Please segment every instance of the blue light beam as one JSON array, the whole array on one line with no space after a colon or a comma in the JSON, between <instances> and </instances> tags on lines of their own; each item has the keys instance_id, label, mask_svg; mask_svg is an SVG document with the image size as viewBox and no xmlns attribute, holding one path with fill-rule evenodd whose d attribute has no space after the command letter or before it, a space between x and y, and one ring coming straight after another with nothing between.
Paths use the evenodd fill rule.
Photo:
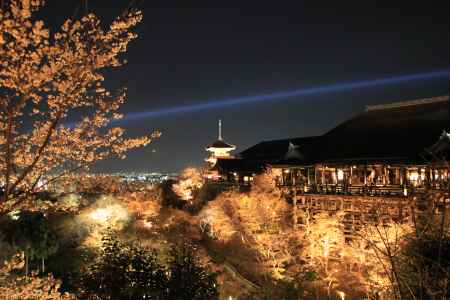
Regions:
<instances>
[{"instance_id":1,"label":"blue light beam","mask_svg":"<svg viewBox=\"0 0 450 300\"><path fill-rule=\"evenodd\" d=\"M237 105L277 100L284 100L288 98L339 92L343 92L351 90L388 85L399 83L448 77L450 76L450 70L443 70L433 72L414 74L360 81L346 82L334 84L287 91L275 92L270 94L266 94L219 100L213 100L187 105L163 108L154 110L128 114L125 118L118 122L127 122L147 118L155 118L169 115L194 112L218 108L229 107Z\"/></svg>"}]
</instances>

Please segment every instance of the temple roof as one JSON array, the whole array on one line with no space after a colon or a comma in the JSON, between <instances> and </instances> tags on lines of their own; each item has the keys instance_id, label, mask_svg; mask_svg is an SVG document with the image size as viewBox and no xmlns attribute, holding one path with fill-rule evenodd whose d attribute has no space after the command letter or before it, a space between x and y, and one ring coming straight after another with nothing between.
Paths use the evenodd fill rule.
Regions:
<instances>
[{"instance_id":1,"label":"temple roof","mask_svg":"<svg viewBox=\"0 0 450 300\"><path fill-rule=\"evenodd\" d=\"M354 159L368 161L390 159L399 161L412 162L423 161L423 155L429 147L436 143L444 130L450 132L450 96L443 96L434 98L417 100L370 107L364 112L339 125L324 135L316 146L320 154L320 161L342 161Z\"/></svg>"},{"instance_id":2,"label":"temple roof","mask_svg":"<svg viewBox=\"0 0 450 300\"><path fill-rule=\"evenodd\" d=\"M211 144L206 147L209 148L226 148L235 149L235 146L227 143L224 141L220 139L217 140Z\"/></svg>"},{"instance_id":3,"label":"temple roof","mask_svg":"<svg viewBox=\"0 0 450 300\"><path fill-rule=\"evenodd\" d=\"M239 153L239 157L243 158L260 159L269 161L274 160L274 161L278 160L283 157L288 153L290 145L292 145L291 147L297 148L309 143L318 138L319 137L297 137L299 138L282 139L278 140L264 141L257 144Z\"/></svg>"},{"instance_id":4,"label":"temple roof","mask_svg":"<svg viewBox=\"0 0 450 300\"><path fill-rule=\"evenodd\" d=\"M441 153L445 153L449 151L450 149L450 134L445 131L442 132L441 136L437 142L427 149L431 154L436 155L440 155Z\"/></svg>"},{"instance_id":5,"label":"temple roof","mask_svg":"<svg viewBox=\"0 0 450 300\"><path fill-rule=\"evenodd\" d=\"M366 111L342 123L322 136L314 137L305 137L261 142L243 151L239 154L241 158L245 159L262 161L273 164L292 164L307 165L317 163L374 162L405 163L424 162L431 153L429 149L437 143L443 131L450 132L450 96L442 96L433 98L387 104L383 105L369 106ZM448 148L445 153L441 152L443 156L447 156ZM440 144L448 141L444 140Z\"/></svg>"}]
</instances>

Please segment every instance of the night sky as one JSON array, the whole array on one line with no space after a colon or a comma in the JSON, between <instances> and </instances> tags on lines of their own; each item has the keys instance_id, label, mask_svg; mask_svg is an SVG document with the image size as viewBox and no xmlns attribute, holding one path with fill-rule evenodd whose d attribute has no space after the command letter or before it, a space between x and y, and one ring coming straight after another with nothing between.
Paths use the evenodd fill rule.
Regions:
<instances>
[{"instance_id":1,"label":"night sky","mask_svg":"<svg viewBox=\"0 0 450 300\"><path fill-rule=\"evenodd\" d=\"M144 12L144 22L138 27L139 39L132 44L126 56L129 62L123 69L109 74L109 84L129 86L128 99L121 112L128 114L207 101L228 99L345 82L450 69L450 12L444 1L410 2L389 1L389 5L382 5L373 1L361 1L356 5L341 1L272 1L268 2L260 1L147 1L140 5ZM223 134L226 141L236 145L238 152L262 140L275 139L323 134L337 124L362 111L366 105L450 94L450 77L341 92L284 99L136 120L123 125L131 136L146 134L159 128L163 135L159 140L144 148L131 152L125 160L110 160L100 163L95 169L99 171L151 171L176 172L187 166L200 166L206 154L204 147L217 138L217 119L223 119ZM78 0L47 0L48 5L41 14L55 26L60 25L65 17L71 16L78 5ZM127 6L126 0L90 0L88 9L101 16L105 24Z\"/></svg>"}]
</instances>

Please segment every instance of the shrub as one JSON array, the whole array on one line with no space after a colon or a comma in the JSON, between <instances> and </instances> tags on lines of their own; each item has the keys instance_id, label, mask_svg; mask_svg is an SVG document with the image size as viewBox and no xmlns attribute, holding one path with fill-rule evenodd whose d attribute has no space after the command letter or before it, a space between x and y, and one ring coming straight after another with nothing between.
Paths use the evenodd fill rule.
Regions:
<instances>
[{"instance_id":1,"label":"shrub","mask_svg":"<svg viewBox=\"0 0 450 300\"><path fill-rule=\"evenodd\" d=\"M216 281L216 275L210 273L204 268L198 265L195 259L191 248L184 246L171 252L167 267L158 262L158 255L156 251L140 247L135 243L126 243L119 240L109 229L103 240L103 246L100 254L93 264L86 268L80 280L80 297L90 299L170 299L176 300L191 299L203 300L218 299L218 287Z\"/></svg>"},{"instance_id":2,"label":"shrub","mask_svg":"<svg viewBox=\"0 0 450 300\"><path fill-rule=\"evenodd\" d=\"M101 253L94 263L87 268L81 278L80 283L85 297L95 299L162 299L165 291L166 277L162 266L158 264L156 253L153 251L141 248L133 244L124 243L120 241L109 231L103 239L103 248Z\"/></svg>"},{"instance_id":3,"label":"shrub","mask_svg":"<svg viewBox=\"0 0 450 300\"><path fill-rule=\"evenodd\" d=\"M168 289L167 299L176 300L211 300L218 299L218 287L216 281L216 274L210 273L204 268L198 265L193 255L193 249L184 245L183 247L172 251L169 263L169 276L167 285Z\"/></svg>"}]
</instances>

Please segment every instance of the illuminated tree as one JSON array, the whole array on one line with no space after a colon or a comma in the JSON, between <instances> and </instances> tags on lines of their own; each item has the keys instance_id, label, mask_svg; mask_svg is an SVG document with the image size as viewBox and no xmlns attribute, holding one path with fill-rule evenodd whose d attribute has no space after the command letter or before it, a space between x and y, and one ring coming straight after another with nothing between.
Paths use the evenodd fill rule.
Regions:
<instances>
[{"instance_id":1,"label":"illuminated tree","mask_svg":"<svg viewBox=\"0 0 450 300\"><path fill-rule=\"evenodd\" d=\"M341 248L344 243L344 236L340 226L340 219L338 215L331 215L327 212L318 212L310 222L310 229L305 236L308 243L306 252L311 264L315 266L316 269L321 268L328 278L329 269L329 262L331 257L339 257Z\"/></svg>"},{"instance_id":2,"label":"illuminated tree","mask_svg":"<svg viewBox=\"0 0 450 300\"><path fill-rule=\"evenodd\" d=\"M198 169L190 167L183 170L180 175L178 181L172 187L174 193L183 201L188 205L193 205L195 201L202 200L198 198L199 192L203 185L203 178L201 174Z\"/></svg>"},{"instance_id":3,"label":"illuminated tree","mask_svg":"<svg viewBox=\"0 0 450 300\"><path fill-rule=\"evenodd\" d=\"M203 179L201 174L199 170L190 166L189 168L184 169L181 173L179 177L179 181L173 185L173 189L176 194L182 199L186 201L190 201L194 198L196 193L199 191L203 184Z\"/></svg>"},{"instance_id":4,"label":"illuminated tree","mask_svg":"<svg viewBox=\"0 0 450 300\"><path fill-rule=\"evenodd\" d=\"M123 181L119 178L114 176L100 175L94 176L90 174L81 174L75 177L71 183L76 185L76 191L81 193L104 194L117 194L125 192L127 188L127 183Z\"/></svg>"},{"instance_id":5,"label":"illuminated tree","mask_svg":"<svg viewBox=\"0 0 450 300\"><path fill-rule=\"evenodd\" d=\"M272 279L284 279L286 275L286 266L293 263L298 251L299 241L299 236L295 231L291 222L291 208L288 203L282 200L278 191L265 184L266 178L256 178L255 184L249 194L243 194L236 192L229 192L221 195L207 206L200 214L201 224L212 235L222 242L231 243L240 241L241 245L235 245L233 251L240 251L240 248L249 250L248 253L254 253L256 257L247 257L253 262L248 262L248 266L255 265L255 258L258 263L258 272L262 275Z\"/></svg>"},{"instance_id":6,"label":"illuminated tree","mask_svg":"<svg viewBox=\"0 0 450 300\"><path fill-rule=\"evenodd\" d=\"M61 282L53 278L53 276L49 275L45 277L39 277L34 273L26 278L16 274L18 270L24 269L24 259L23 255L17 255L0 267L0 294L3 299L18 300L33 300L37 299L56 300L65 300L76 299L73 295L66 293L62 294L58 291L61 284Z\"/></svg>"},{"instance_id":7,"label":"illuminated tree","mask_svg":"<svg viewBox=\"0 0 450 300\"><path fill-rule=\"evenodd\" d=\"M133 138L125 138L123 128L113 127L111 122L122 117L117 111L125 99L125 89L109 92L104 85L104 71L120 67L126 62L119 57L127 50L128 44L137 37L131 30L142 20L142 14L139 10L130 9L114 20L106 30L102 27L98 18L93 14L88 14L79 19L67 19L57 32L51 32L41 20L37 20L33 15L43 6L44 0L10 0L0 9L0 172L2 176L0 184L6 190L0 198L0 214L4 214L16 208L27 205L32 195L54 180L109 156L125 157L125 152L136 147L148 144L158 133L143 137Z\"/></svg>"},{"instance_id":8,"label":"illuminated tree","mask_svg":"<svg viewBox=\"0 0 450 300\"><path fill-rule=\"evenodd\" d=\"M366 226L360 236L368 245L372 262L373 277L372 284L394 299L447 299L450 295L450 252L449 221L446 216L448 209L445 205L446 194L437 192L430 192L426 194L417 196L410 204L410 209L412 222L392 222L387 223L379 222ZM426 210L419 212L416 201L427 201Z\"/></svg>"}]
</instances>

